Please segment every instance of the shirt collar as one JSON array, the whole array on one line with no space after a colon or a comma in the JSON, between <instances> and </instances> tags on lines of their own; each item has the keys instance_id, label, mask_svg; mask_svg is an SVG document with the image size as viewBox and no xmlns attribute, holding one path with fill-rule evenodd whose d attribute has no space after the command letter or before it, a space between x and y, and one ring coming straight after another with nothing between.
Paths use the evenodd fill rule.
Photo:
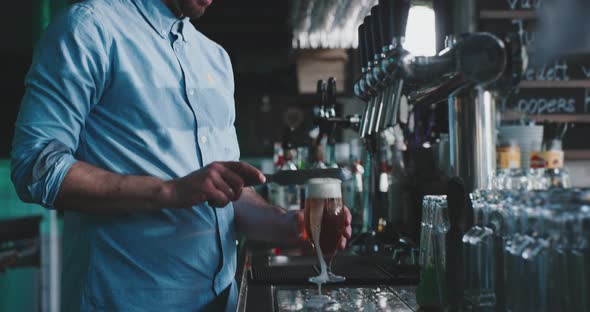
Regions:
<instances>
[{"instance_id":1,"label":"shirt collar","mask_svg":"<svg viewBox=\"0 0 590 312\"><path fill-rule=\"evenodd\" d=\"M154 29L162 38L166 38L170 32L174 23L180 20L179 18L175 16L169 8L160 0L133 0L134 3L140 11L143 16Z\"/></svg>"}]
</instances>

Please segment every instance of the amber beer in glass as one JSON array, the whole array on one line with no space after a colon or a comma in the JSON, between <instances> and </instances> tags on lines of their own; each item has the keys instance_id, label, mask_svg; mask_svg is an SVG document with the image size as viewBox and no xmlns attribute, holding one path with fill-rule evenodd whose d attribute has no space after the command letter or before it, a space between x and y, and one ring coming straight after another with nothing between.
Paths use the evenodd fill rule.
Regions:
<instances>
[{"instance_id":1,"label":"amber beer in glass","mask_svg":"<svg viewBox=\"0 0 590 312\"><path fill-rule=\"evenodd\" d=\"M343 208L343 203L341 193L341 181L337 179L321 178L316 179L311 179L306 183L305 214L305 224L306 234L316 251L321 268L321 275L310 278L310 281L319 284L329 282L335 282L344 281L343 277L337 276L331 273L329 269L332 260L336 253L339 243L341 237L345 228L346 217Z\"/></svg>"}]
</instances>

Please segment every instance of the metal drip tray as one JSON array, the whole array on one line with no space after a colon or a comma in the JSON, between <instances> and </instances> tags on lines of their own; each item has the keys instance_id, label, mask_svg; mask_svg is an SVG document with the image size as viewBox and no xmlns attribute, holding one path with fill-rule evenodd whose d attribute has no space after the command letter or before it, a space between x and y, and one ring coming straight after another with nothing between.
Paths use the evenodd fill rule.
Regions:
<instances>
[{"instance_id":1,"label":"metal drip tray","mask_svg":"<svg viewBox=\"0 0 590 312\"><path fill-rule=\"evenodd\" d=\"M400 266L393 263L390 255L362 255L338 254L331 265L334 273L346 277L347 281L340 283L322 285L322 292L336 299L337 305L331 304L320 309L310 310L304 305L310 296L317 294L317 287L308 281L310 277L318 275L317 258L305 253L284 253L280 255L274 255L264 250L260 252L254 252L247 255L243 272L240 281L239 312L310 311L416 311L415 294L415 286L418 281L418 270L412 266Z\"/></svg>"},{"instance_id":2,"label":"metal drip tray","mask_svg":"<svg viewBox=\"0 0 590 312\"><path fill-rule=\"evenodd\" d=\"M336 287L336 285L323 287L322 294L331 297L332 302L319 309L311 309L306 307L306 303L311 296L317 295L317 288L313 287L308 288L276 287L274 291L275 299L275 311L337 311L348 312L373 311L377 312L382 311L393 311L408 312L417 311L416 301L408 300L408 296L400 296L399 294L404 292L399 289L383 286L366 288L358 287Z\"/></svg>"},{"instance_id":3,"label":"metal drip tray","mask_svg":"<svg viewBox=\"0 0 590 312\"><path fill-rule=\"evenodd\" d=\"M310 277L318 275L318 271L316 271L315 267L310 265L306 266L264 266L260 265L258 266L252 266L250 273L250 283L257 284L259 283L264 284L272 284L276 285L287 284L307 284Z\"/></svg>"},{"instance_id":4,"label":"metal drip tray","mask_svg":"<svg viewBox=\"0 0 590 312\"><path fill-rule=\"evenodd\" d=\"M386 266L379 264L366 261L356 257L343 257L338 261L335 260L332 266L333 272L338 275L346 277L346 281L340 284L352 286L367 285L413 285L418 283L418 272L417 268L409 266L404 267L394 266ZM255 284L290 285L307 285L310 277L318 275L320 271L317 265L306 264L278 266L270 266L261 264L251 266L249 277L249 282Z\"/></svg>"}]
</instances>

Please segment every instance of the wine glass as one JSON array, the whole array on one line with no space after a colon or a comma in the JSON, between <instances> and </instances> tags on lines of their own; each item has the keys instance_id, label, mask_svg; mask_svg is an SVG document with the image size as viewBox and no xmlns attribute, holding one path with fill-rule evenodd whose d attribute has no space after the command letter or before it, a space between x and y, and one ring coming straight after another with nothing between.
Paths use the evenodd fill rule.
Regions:
<instances>
[{"instance_id":1,"label":"wine glass","mask_svg":"<svg viewBox=\"0 0 590 312\"><path fill-rule=\"evenodd\" d=\"M305 187L306 193L304 216L305 214L305 227L308 234L307 236L315 250L320 264L320 275L309 278L309 281L318 285L319 296L319 300L326 304L329 300L329 297L321 295L321 284L325 283L345 281L344 277L338 276L330 272L329 268L337 250L342 235L345 227L346 216L343 209L343 205L341 193L341 182L339 179L323 178L317 178L308 180Z\"/></svg>"}]
</instances>

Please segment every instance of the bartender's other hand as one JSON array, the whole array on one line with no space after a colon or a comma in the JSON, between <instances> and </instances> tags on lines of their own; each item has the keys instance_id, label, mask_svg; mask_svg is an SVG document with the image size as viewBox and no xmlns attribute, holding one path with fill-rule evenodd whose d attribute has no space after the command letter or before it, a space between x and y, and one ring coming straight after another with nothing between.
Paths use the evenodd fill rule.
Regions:
<instances>
[{"instance_id":1,"label":"bartender's other hand","mask_svg":"<svg viewBox=\"0 0 590 312\"><path fill-rule=\"evenodd\" d=\"M340 251L345 249L347 244L347 240L351 238L352 231L351 224L352 217L350 212L349 209L345 206L343 210L345 214L346 218L345 219L345 227L342 236L340 240L339 247Z\"/></svg>"},{"instance_id":2,"label":"bartender's other hand","mask_svg":"<svg viewBox=\"0 0 590 312\"><path fill-rule=\"evenodd\" d=\"M309 239L305 230L304 210L292 210L287 213L288 219L294 226L294 235L288 240L304 245L309 243ZM351 221L352 217L349 209L345 206L343 210L345 214L345 226L341 237L338 246L339 250L344 250L347 244L347 240L351 238L352 230L351 225Z\"/></svg>"},{"instance_id":3,"label":"bartender's other hand","mask_svg":"<svg viewBox=\"0 0 590 312\"><path fill-rule=\"evenodd\" d=\"M165 203L167 207L173 207L177 208L190 207L206 201L213 207L224 207L230 202L239 199L246 180L250 184L257 184L264 183L265 179L264 175L256 168L244 162L213 162L205 167L191 173L184 177L167 181L165 189L167 199Z\"/></svg>"}]
</instances>

